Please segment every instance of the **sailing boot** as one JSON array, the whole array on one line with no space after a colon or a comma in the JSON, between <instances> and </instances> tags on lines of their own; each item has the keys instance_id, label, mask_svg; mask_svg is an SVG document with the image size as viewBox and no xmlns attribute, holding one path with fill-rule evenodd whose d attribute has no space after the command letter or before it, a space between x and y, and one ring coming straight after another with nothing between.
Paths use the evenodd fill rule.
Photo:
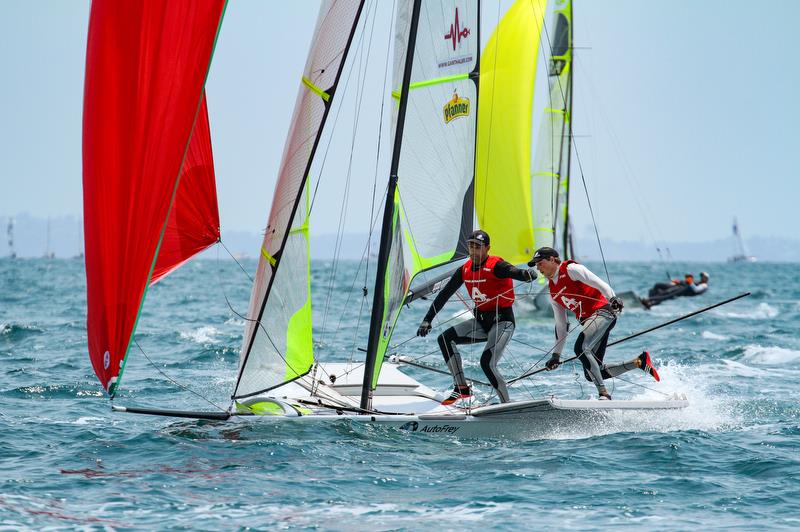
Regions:
<instances>
[{"instance_id":1,"label":"sailing boot","mask_svg":"<svg viewBox=\"0 0 800 532\"><path fill-rule=\"evenodd\" d=\"M608 391L605 388L598 391L599 396L599 400L612 400L612 398Z\"/></svg>"},{"instance_id":2,"label":"sailing boot","mask_svg":"<svg viewBox=\"0 0 800 532\"><path fill-rule=\"evenodd\" d=\"M450 395L447 396L441 403L441 404L446 406L451 405L460 400L465 399L471 399L472 395L471 391L469 387L464 387L456 385Z\"/></svg>"},{"instance_id":3,"label":"sailing boot","mask_svg":"<svg viewBox=\"0 0 800 532\"><path fill-rule=\"evenodd\" d=\"M656 381L660 381L660 377L656 369L653 364L648 351L644 351L639 355L638 360L638 367L648 374L652 376Z\"/></svg>"}]
</instances>

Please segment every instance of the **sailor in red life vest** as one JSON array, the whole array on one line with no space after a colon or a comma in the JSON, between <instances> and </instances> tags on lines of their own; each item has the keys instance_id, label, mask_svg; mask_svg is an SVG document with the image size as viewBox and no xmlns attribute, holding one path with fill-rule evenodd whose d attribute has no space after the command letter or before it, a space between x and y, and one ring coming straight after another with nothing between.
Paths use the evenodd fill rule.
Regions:
<instances>
[{"instance_id":1,"label":"sailor in red life vest","mask_svg":"<svg viewBox=\"0 0 800 532\"><path fill-rule=\"evenodd\" d=\"M600 399L612 399L602 379L615 377L636 368L640 368L656 379L660 379L647 351L630 361L609 365L603 363L609 333L616 323L616 314L622 312L623 304L608 284L603 281L584 266L574 261L561 261L556 250L549 247L542 247L536 251L528 265L536 267L549 281L550 296L556 323L556 343L551 357L546 364L548 371L558 367L568 330L567 323L567 310L573 312L583 327L575 343L574 351L583 365L585 378L596 385Z\"/></svg>"},{"instance_id":2,"label":"sailor in red life vest","mask_svg":"<svg viewBox=\"0 0 800 532\"><path fill-rule=\"evenodd\" d=\"M515 323L512 306L514 299L513 280L528 282L535 280L537 276L533 268L527 270L519 269L497 256L489 256L490 238L486 232L479 230L473 232L467 242L469 258L461 268L457 269L432 303L418 330L418 335L424 337L430 332L432 319L454 293L464 284L475 305L474 318L457 324L447 329L437 338L441 351L454 380L454 390L441 404L448 405L460 400L471 398L471 390L464 376L461 359L456 344L469 344L486 341L480 364L489 381L496 391L501 402L509 402L509 397L506 384L496 367L506 346L513 334Z\"/></svg>"}]
</instances>

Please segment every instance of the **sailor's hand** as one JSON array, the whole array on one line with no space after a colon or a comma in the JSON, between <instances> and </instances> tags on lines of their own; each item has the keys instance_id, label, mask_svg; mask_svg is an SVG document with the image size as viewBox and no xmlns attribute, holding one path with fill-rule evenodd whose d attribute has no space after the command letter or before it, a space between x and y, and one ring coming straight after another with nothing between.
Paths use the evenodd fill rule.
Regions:
<instances>
[{"instance_id":1,"label":"sailor's hand","mask_svg":"<svg viewBox=\"0 0 800 532\"><path fill-rule=\"evenodd\" d=\"M422 321L417 331L417 335L421 337L425 337L431 331L432 327L430 322L426 321Z\"/></svg>"},{"instance_id":2,"label":"sailor's hand","mask_svg":"<svg viewBox=\"0 0 800 532\"><path fill-rule=\"evenodd\" d=\"M537 279L537 272L536 268L528 268L526 271L527 275L528 273L529 279L525 282L532 282Z\"/></svg>"},{"instance_id":3,"label":"sailor's hand","mask_svg":"<svg viewBox=\"0 0 800 532\"><path fill-rule=\"evenodd\" d=\"M621 299L615 296L611 298L610 302L609 302L612 310L618 314L622 312L624 305Z\"/></svg>"},{"instance_id":4,"label":"sailor's hand","mask_svg":"<svg viewBox=\"0 0 800 532\"><path fill-rule=\"evenodd\" d=\"M560 354L553 354L550 359L546 362L545 366L548 371L556 369L560 364Z\"/></svg>"}]
</instances>

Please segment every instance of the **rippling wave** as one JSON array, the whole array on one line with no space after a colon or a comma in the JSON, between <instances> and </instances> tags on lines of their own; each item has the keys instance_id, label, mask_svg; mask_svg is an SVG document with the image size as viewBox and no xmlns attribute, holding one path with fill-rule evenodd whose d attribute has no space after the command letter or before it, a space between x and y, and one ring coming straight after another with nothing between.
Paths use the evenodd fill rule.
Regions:
<instances>
[{"instance_id":1,"label":"rippling wave","mask_svg":"<svg viewBox=\"0 0 800 532\"><path fill-rule=\"evenodd\" d=\"M647 413L618 412L582 425L524 432L516 439L444 439L339 419L327 424L290 426L253 419L235 422L197 421L111 413L109 399L94 377L86 350L84 281L81 261L28 261L8 276L9 262L0 260L0 359L0 462L4 475L0 504L4 527L19 529L65 528L220 529L239 528L404 529L577 529L619 527L638 529L744 528L798 528L800 475L800 406L800 288L795 265L749 265L745 275L732 264L685 264L686 271L709 270L713 283L707 295L664 302L650 311L624 311L611 337L620 338L749 290L752 296L608 349L607 360L625 360L648 348L663 378L657 383L636 371L609 382L615 399L654 399L674 394L687 397L691 406L679 412ZM244 321L228 310L225 296L240 313L248 307L250 283L235 264L215 263L221 273L191 262L149 291L115 404L210 410L228 405L236 377ZM363 356L358 348L366 345L368 316L362 315L360 284L350 293L356 263L343 262L329 301L324 290L314 296L315 346L319 357L337 361ZM521 304L514 337L499 367L506 376L518 375L530 367L552 343L552 319L527 316ZM561 370L540 375L511 388L513 398L524 399L554 393L563 398L582 398L594 393L577 368L569 363ZM647 264L609 264L614 288L642 293L663 274ZM434 335L402 344L402 353L444 369ZM395 332L396 344L412 338L429 301L404 310ZM408 373L441 391L451 386L450 378L413 368ZM465 372L480 378L480 346L463 348ZM330 284L331 263L312 264L313 287L323 290ZM461 303L451 303L441 314L443 321L462 311Z\"/></svg>"}]
</instances>

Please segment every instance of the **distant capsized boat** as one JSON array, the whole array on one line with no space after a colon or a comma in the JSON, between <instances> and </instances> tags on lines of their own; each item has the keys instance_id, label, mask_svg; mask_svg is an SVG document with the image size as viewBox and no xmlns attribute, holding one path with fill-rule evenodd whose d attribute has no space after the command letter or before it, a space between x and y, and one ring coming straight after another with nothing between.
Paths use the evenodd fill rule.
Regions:
<instances>
[{"instance_id":1,"label":"distant capsized boat","mask_svg":"<svg viewBox=\"0 0 800 532\"><path fill-rule=\"evenodd\" d=\"M394 133L366 355L358 364L316 361L312 330L310 266L310 171L365 2L323 0L288 135L254 281L231 404L224 412L194 412L118 407L114 410L184 417L292 422L329 422L345 418L355 422L378 423L416 433L477 436L521 433L531 423L545 424L592 418L600 412L684 408L685 399L654 401L563 401L552 397L494 405L442 406L442 396L385 361L395 324L408 299L410 283L419 273L463 259L476 216L484 227L497 227L492 247L513 263L528 260L533 247L529 171L519 172L529 158L532 93L546 0L517 1L494 30L484 55L480 54L481 15L478 0L397 3L391 128ZM204 86L225 1L172 1L162 4L94 0L89 28L84 115L84 195L89 352L97 377L112 397L118 389L147 287L220 238ZM555 13L570 22L572 4L568 1ZM511 147L516 159L497 158Z\"/></svg>"},{"instance_id":2,"label":"distant capsized boat","mask_svg":"<svg viewBox=\"0 0 800 532\"><path fill-rule=\"evenodd\" d=\"M735 254L728 258L728 262L756 262L757 258L749 254L745 246L738 224L737 219L734 217L732 228L735 250Z\"/></svg>"}]
</instances>

